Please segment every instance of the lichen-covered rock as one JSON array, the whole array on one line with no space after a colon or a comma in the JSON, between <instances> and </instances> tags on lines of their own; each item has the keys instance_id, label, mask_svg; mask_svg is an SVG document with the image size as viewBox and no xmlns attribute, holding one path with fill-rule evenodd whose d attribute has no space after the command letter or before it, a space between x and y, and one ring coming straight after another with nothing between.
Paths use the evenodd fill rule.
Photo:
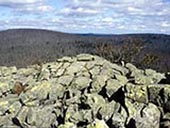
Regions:
<instances>
[{"instance_id":1,"label":"lichen-covered rock","mask_svg":"<svg viewBox=\"0 0 170 128\"><path fill-rule=\"evenodd\" d=\"M0 68L0 76L4 76L2 77L7 76L13 74L15 74L17 72L17 68L15 66L11 67L7 67L3 66L1 67Z\"/></svg>"},{"instance_id":2,"label":"lichen-covered rock","mask_svg":"<svg viewBox=\"0 0 170 128\"><path fill-rule=\"evenodd\" d=\"M105 103L105 102L104 98L96 93L91 93L93 94L86 94L83 96L82 96L81 100L82 98L82 103L85 105L89 106L93 111L94 115L96 115L100 108L101 110L101 106L102 108L103 106Z\"/></svg>"},{"instance_id":3,"label":"lichen-covered rock","mask_svg":"<svg viewBox=\"0 0 170 128\"><path fill-rule=\"evenodd\" d=\"M107 81L107 85L105 87L107 96L110 98L114 93L115 95L115 91L116 92L124 85L117 80L115 79L110 79Z\"/></svg>"},{"instance_id":4,"label":"lichen-covered rock","mask_svg":"<svg viewBox=\"0 0 170 128\"><path fill-rule=\"evenodd\" d=\"M158 83L163 79L165 78L165 75L157 72L155 70L149 69L145 69L145 72L146 76L150 77L151 79L152 77L153 83Z\"/></svg>"},{"instance_id":5,"label":"lichen-covered rock","mask_svg":"<svg viewBox=\"0 0 170 128\"><path fill-rule=\"evenodd\" d=\"M146 85L139 85L137 86L133 84L129 83L125 86L126 93L125 94L126 97L138 102L143 103L148 103L149 101L148 102L149 98L148 100L149 94L148 93L148 89Z\"/></svg>"},{"instance_id":6,"label":"lichen-covered rock","mask_svg":"<svg viewBox=\"0 0 170 128\"><path fill-rule=\"evenodd\" d=\"M102 120L100 120L96 119L93 123L87 126L87 128L109 128L106 123Z\"/></svg>"},{"instance_id":7,"label":"lichen-covered rock","mask_svg":"<svg viewBox=\"0 0 170 128\"><path fill-rule=\"evenodd\" d=\"M6 111L10 111L10 109L12 106L10 105L14 104L19 101L19 98L15 95L9 95L6 97L0 98L0 115L4 115Z\"/></svg>"},{"instance_id":8,"label":"lichen-covered rock","mask_svg":"<svg viewBox=\"0 0 170 128\"><path fill-rule=\"evenodd\" d=\"M115 102L116 101L113 101L109 103L105 103L99 110L98 113L104 121L109 121L109 119L111 119L114 114L118 112L121 106L120 104Z\"/></svg>"},{"instance_id":9,"label":"lichen-covered rock","mask_svg":"<svg viewBox=\"0 0 170 128\"><path fill-rule=\"evenodd\" d=\"M9 86L9 83L5 82L0 82L0 95L1 95L6 92L11 91L9 90L13 88Z\"/></svg>"},{"instance_id":10,"label":"lichen-covered rock","mask_svg":"<svg viewBox=\"0 0 170 128\"><path fill-rule=\"evenodd\" d=\"M98 75L94 77L91 84L90 92L100 92L105 85L106 85L106 81L107 81L109 77L104 75Z\"/></svg>"},{"instance_id":11,"label":"lichen-covered rock","mask_svg":"<svg viewBox=\"0 0 170 128\"><path fill-rule=\"evenodd\" d=\"M151 102L157 105L158 106L163 107L163 108L168 110L169 112L170 110L170 85L160 85L160 86L156 84L157 85L149 85L148 88L149 94L149 98L150 102Z\"/></svg>"},{"instance_id":12,"label":"lichen-covered rock","mask_svg":"<svg viewBox=\"0 0 170 128\"><path fill-rule=\"evenodd\" d=\"M151 69L147 69L143 70L138 68L132 64L128 63L122 66L117 64L112 63L100 57L87 54L81 54L74 57L64 57L54 62L43 64L30 66L26 68L17 69L16 67L0 67L0 127L5 128L9 127L18 128L51 128L55 127L62 128L138 128L166 128L170 127L170 85L163 84L162 79L167 79L164 74L155 71Z\"/></svg>"},{"instance_id":13,"label":"lichen-covered rock","mask_svg":"<svg viewBox=\"0 0 170 128\"><path fill-rule=\"evenodd\" d=\"M94 56L87 54L79 54L81 55L77 55L77 60L80 61L90 61L94 60Z\"/></svg>"},{"instance_id":14,"label":"lichen-covered rock","mask_svg":"<svg viewBox=\"0 0 170 128\"><path fill-rule=\"evenodd\" d=\"M20 124L23 128L25 126L28 112L29 112L29 108L25 106L24 106L20 109L19 113L17 113L13 119L13 122L17 124Z\"/></svg>"},{"instance_id":15,"label":"lichen-covered rock","mask_svg":"<svg viewBox=\"0 0 170 128\"><path fill-rule=\"evenodd\" d=\"M66 70L66 74L73 75L81 71L86 70L85 65L87 63L81 62L73 62Z\"/></svg>"},{"instance_id":16,"label":"lichen-covered rock","mask_svg":"<svg viewBox=\"0 0 170 128\"><path fill-rule=\"evenodd\" d=\"M56 117L54 113L52 113L54 108L53 106L49 106L49 105L42 108L40 107L30 107L30 109L29 110L26 119L27 117L27 123L32 126L41 127L50 127L52 123L56 120Z\"/></svg>"},{"instance_id":17,"label":"lichen-covered rock","mask_svg":"<svg viewBox=\"0 0 170 128\"><path fill-rule=\"evenodd\" d=\"M159 128L160 124L160 118L161 114L158 108L154 104L150 103L147 105L143 103L134 102L133 104L133 101L127 99L125 102L125 104L127 108L131 108L132 109L128 109L128 122L126 123L130 123L131 120L134 120L133 124L130 124L138 128Z\"/></svg>"},{"instance_id":18,"label":"lichen-covered rock","mask_svg":"<svg viewBox=\"0 0 170 128\"><path fill-rule=\"evenodd\" d=\"M77 127L74 123L68 122L67 122L64 124L59 125L59 127L57 128L77 128Z\"/></svg>"},{"instance_id":19,"label":"lichen-covered rock","mask_svg":"<svg viewBox=\"0 0 170 128\"><path fill-rule=\"evenodd\" d=\"M169 113L165 113L165 115L163 117L162 121L160 125L160 127L166 127L164 128L168 127L166 128L170 127L170 113L168 112Z\"/></svg>"},{"instance_id":20,"label":"lichen-covered rock","mask_svg":"<svg viewBox=\"0 0 170 128\"><path fill-rule=\"evenodd\" d=\"M79 90L80 90L84 89L88 87L91 81L90 78L82 76L78 76L80 77L77 77L72 81L71 88L75 88Z\"/></svg>"},{"instance_id":21,"label":"lichen-covered rock","mask_svg":"<svg viewBox=\"0 0 170 128\"><path fill-rule=\"evenodd\" d=\"M117 109L114 110L114 114L112 115L110 127L121 128L125 128L126 126L126 121L128 117L128 113L124 107L120 105Z\"/></svg>"},{"instance_id":22,"label":"lichen-covered rock","mask_svg":"<svg viewBox=\"0 0 170 128\"><path fill-rule=\"evenodd\" d=\"M74 76L68 75L64 75L58 78L58 83L64 85L65 86L69 86L73 80Z\"/></svg>"}]
</instances>

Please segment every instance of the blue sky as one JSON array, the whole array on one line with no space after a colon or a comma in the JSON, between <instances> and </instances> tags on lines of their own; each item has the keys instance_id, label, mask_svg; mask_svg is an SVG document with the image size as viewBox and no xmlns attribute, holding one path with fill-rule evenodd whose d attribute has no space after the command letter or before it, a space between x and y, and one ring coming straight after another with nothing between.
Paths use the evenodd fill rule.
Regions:
<instances>
[{"instance_id":1,"label":"blue sky","mask_svg":"<svg viewBox=\"0 0 170 128\"><path fill-rule=\"evenodd\" d=\"M0 0L0 30L10 29L15 28L37 28L53 30L72 33L98 33L111 34L134 33L159 33L170 34L170 0Z\"/></svg>"}]
</instances>

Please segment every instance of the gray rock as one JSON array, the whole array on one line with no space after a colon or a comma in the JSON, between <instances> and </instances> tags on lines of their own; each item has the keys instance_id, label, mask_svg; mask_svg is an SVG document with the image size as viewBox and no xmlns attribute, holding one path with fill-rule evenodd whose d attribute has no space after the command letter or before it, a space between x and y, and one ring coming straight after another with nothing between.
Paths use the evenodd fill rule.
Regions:
<instances>
[{"instance_id":1,"label":"gray rock","mask_svg":"<svg viewBox=\"0 0 170 128\"><path fill-rule=\"evenodd\" d=\"M115 79L109 79L107 82L107 84L105 88L106 88L106 93L109 98L123 86L124 85L117 80Z\"/></svg>"},{"instance_id":2,"label":"gray rock","mask_svg":"<svg viewBox=\"0 0 170 128\"><path fill-rule=\"evenodd\" d=\"M38 79L41 81L42 80L49 80L51 76L50 71L47 69L42 69L41 71Z\"/></svg>"},{"instance_id":3,"label":"gray rock","mask_svg":"<svg viewBox=\"0 0 170 128\"><path fill-rule=\"evenodd\" d=\"M64 85L65 86L69 86L73 80L74 76L72 75L65 75L58 78L58 83Z\"/></svg>"},{"instance_id":4,"label":"gray rock","mask_svg":"<svg viewBox=\"0 0 170 128\"><path fill-rule=\"evenodd\" d=\"M91 70L93 68L97 66L97 67L101 67L96 65L96 61L90 61L85 63L87 64L85 66L87 70Z\"/></svg>"},{"instance_id":5,"label":"gray rock","mask_svg":"<svg viewBox=\"0 0 170 128\"><path fill-rule=\"evenodd\" d=\"M89 71L92 75L93 78L98 75L99 75L100 71L101 70L99 66L96 66L94 67L90 70Z\"/></svg>"},{"instance_id":6,"label":"gray rock","mask_svg":"<svg viewBox=\"0 0 170 128\"><path fill-rule=\"evenodd\" d=\"M126 68L113 63L114 64L110 64L112 69L113 69L120 72L122 75L127 75L125 74L129 73L128 69L126 69Z\"/></svg>"},{"instance_id":7,"label":"gray rock","mask_svg":"<svg viewBox=\"0 0 170 128\"><path fill-rule=\"evenodd\" d=\"M4 92L10 91L9 90L13 88L11 87L10 87L8 82L0 82L0 92L1 96Z\"/></svg>"},{"instance_id":8,"label":"gray rock","mask_svg":"<svg viewBox=\"0 0 170 128\"><path fill-rule=\"evenodd\" d=\"M49 98L52 100L57 100L58 98L62 98L64 94L65 90L65 88L60 84L53 84L51 87L51 91L49 93Z\"/></svg>"},{"instance_id":9,"label":"gray rock","mask_svg":"<svg viewBox=\"0 0 170 128\"><path fill-rule=\"evenodd\" d=\"M160 115L161 117L159 109L153 104L151 103L149 103L148 106L143 109L142 114L143 115L142 120L137 120L136 126L139 128L141 127L141 128L145 127L154 128L159 128L160 124Z\"/></svg>"},{"instance_id":10,"label":"gray rock","mask_svg":"<svg viewBox=\"0 0 170 128\"><path fill-rule=\"evenodd\" d=\"M81 76L90 78L91 76L91 74L90 73L86 71L84 71L76 73L75 77L77 77Z\"/></svg>"},{"instance_id":11,"label":"gray rock","mask_svg":"<svg viewBox=\"0 0 170 128\"><path fill-rule=\"evenodd\" d=\"M107 124L106 124L104 120L101 120L95 119L95 121L88 125L87 128L109 128Z\"/></svg>"},{"instance_id":12,"label":"gray rock","mask_svg":"<svg viewBox=\"0 0 170 128\"><path fill-rule=\"evenodd\" d=\"M26 122L27 115L29 111L29 108L25 106L23 106L20 110L18 114L17 112L17 114L13 119L20 123L22 127L23 125L23 128L26 123L25 120Z\"/></svg>"},{"instance_id":13,"label":"gray rock","mask_svg":"<svg viewBox=\"0 0 170 128\"><path fill-rule=\"evenodd\" d=\"M5 116L1 116L0 119L0 127L4 127L4 125L8 123L10 120L10 115L3 115Z\"/></svg>"},{"instance_id":14,"label":"gray rock","mask_svg":"<svg viewBox=\"0 0 170 128\"><path fill-rule=\"evenodd\" d=\"M32 125L30 126L43 127L50 127L53 122L55 122L56 118L55 114L52 114L53 108L54 110L53 106L46 106L42 108L34 107L30 108L30 109L27 115L27 120L28 124Z\"/></svg>"},{"instance_id":15,"label":"gray rock","mask_svg":"<svg viewBox=\"0 0 170 128\"><path fill-rule=\"evenodd\" d=\"M134 126L136 126L138 128L142 128L146 127L151 128L159 128L160 117L160 113L159 109L154 105L155 104L149 103L146 107L144 103L140 103L136 102L134 103L130 100L126 99L125 103L127 108L129 108L128 110L128 114L129 114L127 123L130 123L130 121L135 120Z\"/></svg>"},{"instance_id":16,"label":"gray rock","mask_svg":"<svg viewBox=\"0 0 170 128\"><path fill-rule=\"evenodd\" d=\"M142 84L146 85L150 84L154 84L154 79L152 77L146 76L142 74L139 74L135 75L135 83L138 84Z\"/></svg>"},{"instance_id":17,"label":"gray rock","mask_svg":"<svg viewBox=\"0 0 170 128\"><path fill-rule=\"evenodd\" d=\"M37 117L37 109L36 111L34 107L31 107L28 112L27 117L27 123L32 126L36 126L38 124L36 123Z\"/></svg>"},{"instance_id":18,"label":"gray rock","mask_svg":"<svg viewBox=\"0 0 170 128\"><path fill-rule=\"evenodd\" d=\"M14 96L7 96L9 97L0 98L0 115L3 115L8 109L9 111L9 107L16 102L18 102L19 98Z\"/></svg>"},{"instance_id":19,"label":"gray rock","mask_svg":"<svg viewBox=\"0 0 170 128\"><path fill-rule=\"evenodd\" d=\"M126 97L138 102L144 103L148 103L149 101L148 96L149 98L148 91L148 87L144 85L139 85L137 86L133 84L128 83L125 87L126 92L125 95Z\"/></svg>"},{"instance_id":20,"label":"gray rock","mask_svg":"<svg viewBox=\"0 0 170 128\"><path fill-rule=\"evenodd\" d=\"M71 88L75 88L79 90L80 90L84 89L88 87L91 81L90 78L81 76L80 76L76 78L75 78L72 83L71 86Z\"/></svg>"},{"instance_id":21,"label":"gray rock","mask_svg":"<svg viewBox=\"0 0 170 128\"><path fill-rule=\"evenodd\" d=\"M91 94L86 94L80 99L82 99L82 103L89 106L93 111L93 114L96 115L99 110L105 103L106 102L103 97L97 94L98 93L93 93Z\"/></svg>"},{"instance_id":22,"label":"gray rock","mask_svg":"<svg viewBox=\"0 0 170 128\"><path fill-rule=\"evenodd\" d=\"M78 61L90 61L94 60L94 56L93 56L89 54L79 54L81 55L77 55L77 57L76 57Z\"/></svg>"},{"instance_id":23,"label":"gray rock","mask_svg":"<svg viewBox=\"0 0 170 128\"><path fill-rule=\"evenodd\" d=\"M9 67L1 66L0 69L0 76L8 76L16 73L17 72L17 68L15 66L11 67Z\"/></svg>"},{"instance_id":24,"label":"gray rock","mask_svg":"<svg viewBox=\"0 0 170 128\"><path fill-rule=\"evenodd\" d=\"M137 70L136 66L130 63L126 63L125 67L127 68L132 72L136 70Z\"/></svg>"},{"instance_id":25,"label":"gray rock","mask_svg":"<svg viewBox=\"0 0 170 128\"><path fill-rule=\"evenodd\" d=\"M169 128L170 126L170 113L168 112L169 113L165 113L163 117L163 121L161 123L160 127L167 128L165 127Z\"/></svg>"},{"instance_id":26,"label":"gray rock","mask_svg":"<svg viewBox=\"0 0 170 128\"><path fill-rule=\"evenodd\" d=\"M56 77L64 75L66 69L62 68L58 70L55 76L58 76Z\"/></svg>"},{"instance_id":27,"label":"gray rock","mask_svg":"<svg viewBox=\"0 0 170 128\"><path fill-rule=\"evenodd\" d=\"M162 79L165 79L165 75L160 73L158 73L155 71L151 69L145 69L145 72L146 76L150 77L151 79L152 77L153 83L157 84L155 83L159 83Z\"/></svg>"},{"instance_id":28,"label":"gray rock","mask_svg":"<svg viewBox=\"0 0 170 128\"><path fill-rule=\"evenodd\" d=\"M115 74L115 78L121 83L124 85L128 82L128 80L126 76L120 75Z\"/></svg>"},{"instance_id":29,"label":"gray rock","mask_svg":"<svg viewBox=\"0 0 170 128\"><path fill-rule=\"evenodd\" d=\"M66 56L62 58L57 60L57 62L73 62L75 60L71 57Z\"/></svg>"},{"instance_id":30,"label":"gray rock","mask_svg":"<svg viewBox=\"0 0 170 128\"><path fill-rule=\"evenodd\" d=\"M77 128L77 127L74 123L68 122L64 123L66 124L62 124L57 127L59 128Z\"/></svg>"},{"instance_id":31,"label":"gray rock","mask_svg":"<svg viewBox=\"0 0 170 128\"><path fill-rule=\"evenodd\" d=\"M106 82L109 78L109 76L105 75L97 75L97 76L93 78L91 86L92 86L90 90L92 92L100 92L102 89L106 84Z\"/></svg>"},{"instance_id":32,"label":"gray rock","mask_svg":"<svg viewBox=\"0 0 170 128\"><path fill-rule=\"evenodd\" d=\"M114 77L115 74L120 74L118 71L114 70L109 67L103 66L101 69L99 74L102 75L104 75L110 77Z\"/></svg>"},{"instance_id":33,"label":"gray rock","mask_svg":"<svg viewBox=\"0 0 170 128\"><path fill-rule=\"evenodd\" d=\"M155 85L150 85L148 86L149 96L149 101L157 105L158 106L164 107L163 108L168 110L169 112L170 110L170 96L169 98L170 94L170 85L161 85L163 86Z\"/></svg>"},{"instance_id":34,"label":"gray rock","mask_svg":"<svg viewBox=\"0 0 170 128\"><path fill-rule=\"evenodd\" d=\"M77 61L73 62L68 68L67 67L66 74L71 75L73 75L81 71L86 71L85 65L87 64L84 62L75 62Z\"/></svg>"},{"instance_id":35,"label":"gray rock","mask_svg":"<svg viewBox=\"0 0 170 128\"><path fill-rule=\"evenodd\" d=\"M47 97L47 96L51 90L52 89L51 86L52 86L50 82L46 81L40 81L42 82L37 82L37 85L35 86L30 90L29 89L30 92L33 96L34 97L38 98L39 100L44 99L48 98Z\"/></svg>"},{"instance_id":36,"label":"gray rock","mask_svg":"<svg viewBox=\"0 0 170 128\"><path fill-rule=\"evenodd\" d=\"M16 115L20 110L22 106L22 105L19 101L15 101L17 102L12 103L9 107L8 111L13 115Z\"/></svg>"},{"instance_id":37,"label":"gray rock","mask_svg":"<svg viewBox=\"0 0 170 128\"><path fill-rule=\"evenodd\" d=\"M120 104L115 102L116 101L112 101L112 102L104 104L98 112L101 116L103 120L107 122L108 120L112 118L112 116L116 113L118 113L120 106Z\"/></svg>"},{"instance_id":38,"label":"gray rock","mask_svg":"<svg viewBox=\"0 0 170 128\"><path fill-rule=\"evenodd\" d=\"M114 110L114 113L111 120L112 122L111 127L121 128L125 128L125 126L128 116L128 114L124 107L120 106L120 107Z\"/></svg>"},{"instance_id":39,"label":"gray rock","mask_svg":"<svg viewBox=\"0 0 170 128\"><path fill-rule=\"evenodd\" d=\"M40 102L39 100L28 100L30 101L23 103L28 107L34 107L39 106Z\"/></svg>"}]
</instances>

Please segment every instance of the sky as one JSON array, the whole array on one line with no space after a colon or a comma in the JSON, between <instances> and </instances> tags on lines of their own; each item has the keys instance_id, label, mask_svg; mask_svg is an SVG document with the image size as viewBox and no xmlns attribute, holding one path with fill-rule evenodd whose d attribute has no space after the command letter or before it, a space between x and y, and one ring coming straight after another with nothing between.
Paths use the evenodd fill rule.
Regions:
<instances>
[{"instance_id":1,"label":"sky","mask_svg":"<svg viewBox=\"0 0 170 128\"><path fill-rule=\"evenodd\" d=\"M170 0L0 0L0 30L3 30L17 28L28 28L45 29L58 31L70 33L87 33L110 34L114 34L137 33L157 33L170 34Z\"/></svg>"}]
</instances>

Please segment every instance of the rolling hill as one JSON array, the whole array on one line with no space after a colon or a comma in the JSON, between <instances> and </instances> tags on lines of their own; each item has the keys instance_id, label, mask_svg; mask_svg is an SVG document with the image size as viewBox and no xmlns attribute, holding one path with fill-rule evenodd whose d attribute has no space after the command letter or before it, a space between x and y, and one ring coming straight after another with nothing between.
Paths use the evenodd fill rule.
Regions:
<instances>
[{"instance_id":1,"label":"rolling hill","mask_svg":"<svg viewBox=\"0 0 170 128\"><path fill-rule=\"evenodd\" d=\"M25 67L31 64L53 61L60 57L65 56L71 56L76 55L82 53L87 53L101 55L107 59L108 54L107 54L99 53L104 51L98 51L97 48L102 46L106 51L105 47L107 44L107 48L110 47L113 49L109 49L108 53L111 52L113 55L113 51L117 51L117 48L121 47L120 52L124 50L122 46L126 44L125 48L131 50L132 45L128 45L132 43L134 39L142 42L142 50L139 52L134 54L135 61L133 62L140 67L149 67L156 69L160 71L170 71L170 35L158 34L135 34L113 35L91 34L72 34L53 31L46 30L32 29L12 29L10 30L0 31L0 65L10 66L15 65L18 67ZM155 56L158 61L153 61ZM144 59L147 62L143 62ZM126 58L123 59L126 61Z\"/></svg>"}]
</instances>

